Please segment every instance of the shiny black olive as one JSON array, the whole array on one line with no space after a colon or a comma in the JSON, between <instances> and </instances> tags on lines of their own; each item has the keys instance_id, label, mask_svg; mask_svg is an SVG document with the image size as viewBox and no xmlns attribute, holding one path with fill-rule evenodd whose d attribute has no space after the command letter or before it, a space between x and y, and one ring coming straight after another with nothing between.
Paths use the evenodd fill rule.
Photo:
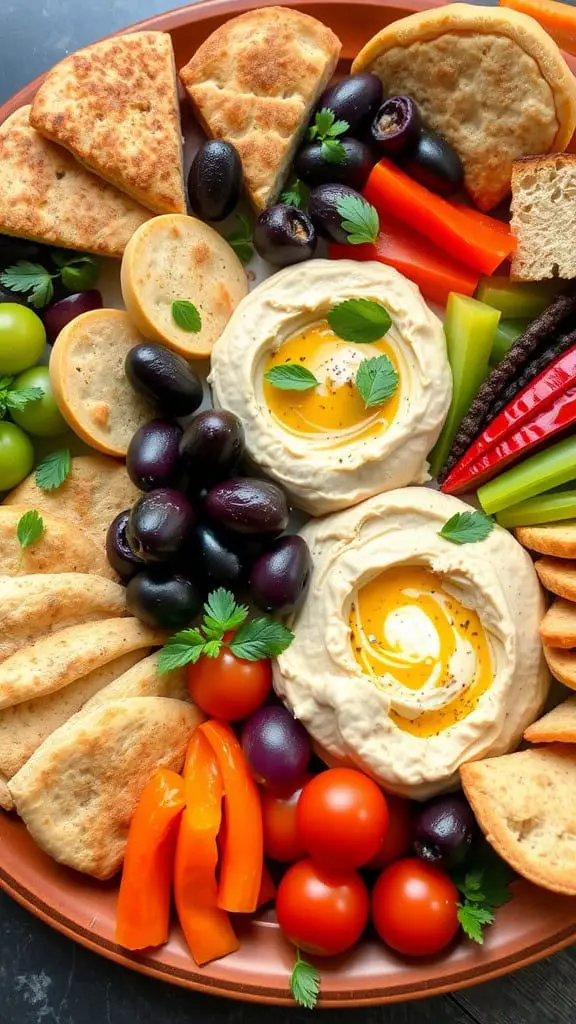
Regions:
<instances>
[{"instance_id":1,"label":"shiny black olive","mask_svg":"<svg viewBox=\"0 0 576 1024\"><path fill-rule=\"evenodd\" d=\"M227 544L226 538L207 524L203 523L196 528L195 543L199 557L199 571L209 587L216 587L223 586L232 589L243 582L247 574L247 568L241 554Z\"/></svg>"},{"instance_id":2,"label":"shiny black olive","mask_svg":"<svg viewBox=\"0 0 576 1024\"><path fill-rule=\"evenodd\" d=\"M261 555L253 565L250 581L250 587L253 599L257 605L267 612L274 611L279 614L287 614L295 609L304 598L311 577L312 563L309 548L302 537L296 535L281 537L270 550Z\"/></svg>"},{"instance_id":3,"label":"shiny black olive","mask_svg":"<svg viewBox=\"0 0 576 1024\"><path fill-rule=\"evenodd\" d=\"M327 88L321 96L316 106L315 113L325 108L330 109L334 114L336 120L344 120L348 122L349 127L347 131L353 135L360 135L369 125L382 99L382 82L376 75L369 73L357 73L345 77Z\"/></svg>"},{"instance_id":4,"label":"shiny black olive","mask_svg":"<svg viewBox=\"0 0 576 1024\"><path fill-rule=\"evenodd\" d=\"M371 130L372 138L380 153L391 157L395 157L407 150L415 142L421 127L421 118L418 108L412 99L407 96L393 96L386 100L379 109L372 123Z\"/></svg>"},{"instance_id":5,"label":"shiny black olive","mask_svg":"<svg viewBox=\"0 0 576 1024\"><path fill-rule=\"evenodd\" d=\"M375 161L370 147L364 143L352 138L343 138L340 142L343 155L342 160L338 162L329 161L326 157L323 144L319 142L312 142L302 147L295 158L294 169L298 177L311 187L327 183L341 183L360 190L366 182Z\"/></svg>"},{"instance_id":6,"label":"shiny black olive","mask_svg":"<svg viewBox=\"0 0 576 1024\"><path fill-rule=\"evenodd\" d=\"M203 390L201 381L183 357L159 344L146 342L135 346L129 350L125 362L125 373L134 390L156 404L169 417L185 416L196 411L202 402Z\"/></svg>"},{"instance_id":7,"label":"shiny black olive","mask_svg":"<svg viewBox=\"0 0 576 1024\"><path fill-rule=\"evenodd\" d=\"M451 869L464 862L478 834L478 828L471 808L462 794L455 793L434 798L418 809L412 821L413 848L419 857L440 867Z\"/></svg>"},{"instance_id":8,"label":"shiny black olive","mask_svg":"<svg viewBox=\"0 0 576 1024\"><path fill-rule=\"evenodd\" d=\"M187 427L180 442L180 453L184 464L189 474L191 485L197 489L233 474L239 461L243 454L245 445L244 430L241 420L232 412L225 410L207 410L198 414Z\"/></svg>"},{"instance_id":9,"label":"shiny black olive","mask_svg":"<svg viewBox=\"0 0 576 1024\"><path fill-rule=\"evenodd\" d=\"M176 424L167 421L156 419L145 424L136 431L129 444L126 457L126 468L131 480L140 490L147 491L177 484L180 478L182 462L179 450L182 431Z\"/></svg>"},{"instance_id":10,"label":"shiny black olive","mask_svg":"<svg viewBox=\"0 0 576 1024\"><path fill-rule=\"evenodd\" d=\"M364 202L363 197L356 191L346 185L338 184L317 185L310 194L308 208L310 217L320 235L333 241L346 244L348 240L348 234L342 225L347 218L339 211L339 204L344 200L357 199L360 203Z\"/></svg>"},{"instance_id":11,"label":"shiny black olive","mask_svg":"<svg viewBox=\"0 0 576 1024\"><path fill-rule=\"evenodd\" d=\"M193 507L185 495L171 488L158 488L143 495L135 504L131 510L126 529L126 535L131 548L140 557L148 562L163 562L172 559L186 548L191 542L196 522L196 517Z\"/></svg>"},{"instance_id":12,"label":"shiny black olive","mask_svg":"<svg viewBox=\"0 0 576 1024\"><path fill-rule=\"evenodd\" d=\"M278 535L287 528L289 516L289 510L284 492L275 484L269 481L246 477L238 477L216 484L207 494L204 505L206 514L213 522L239 533L249 535Z\"/></svg>"},{"instance_id":13,"label":"shiny black olive","mask_svg":"<svg viewBox=\"0 0 576 1024\"><path fill-rule=\"evenodd\" d=\"M126 593L126 600L128 611L143 622L154 628L177 630L187 626L200 612L204 598L202 590L191 580L183 576L147 571L137 574L128 585Z\"/></svg>"},{"instance_id":14,"label":"shiny black olive","mask_svg":"<svg viewBox=\"0 0 576 1024\"><path fill-rule=\"evenodd\" d=\"M220 221L231 213L240 199L242 188L242 165L237 151L231 143L216 138L205 142L195 155L188 176L188 195L191 208L200 217L209 221Z\"/></svg>"},{"instance_id":15,"label":"shiny black olive","mask_svg":"<svg viewBox=\"0 0 576 1024\"><path fill-rule=\"evenodd\" d=\"M311 220L305 212L296 207L280 203L273 206L259 214L254 225L254 247L261 257L276 266L287 266L310 259L314 254L317 244L316 232Z\"/></svg>"},{"instance_id":16,"label":"shiny black olive","mask_svg":"<svg viewBox=\"0 0 576 1024\"><path fill-rule=\"evenodd\" d=\"M446 140L436 133L429 130L423 130L410 148L400 159L401 166L408 175L432 191L444 197L448 197L458 192L462 186L464 174L462 162L457 152Z\"/></svg>"},{"instance_id":17,"label":"shiny black olive","mask_svg":"<svg viewBox=\"0 0 576 1024\"><path fill-rule=\"evenodd\" d=\"M145 568L145 563L133 551L128 542L126 535L126 528L129 516L131 510L125 510L117 515L108 528L106 539L106 551L108 562L124 583L128 583L131 578Z\"/></svg>"}]
</instances>

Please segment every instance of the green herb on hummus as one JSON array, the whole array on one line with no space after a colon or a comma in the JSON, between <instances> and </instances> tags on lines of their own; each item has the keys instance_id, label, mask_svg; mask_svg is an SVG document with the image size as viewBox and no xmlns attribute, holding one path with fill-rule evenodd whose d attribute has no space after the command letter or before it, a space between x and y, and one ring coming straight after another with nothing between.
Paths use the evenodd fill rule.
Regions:
<instances>
[{"instance_id":1,"label":"green herb on hummus","mask_svg":"<svg viewBox=\"0 0 576 1024\"><path fill-rule=\"evenodd\" d=\"M475 543L484 540L490 534L494 527L494 521L479 510L472 510L461 513L457 513L446 522L439 532L439 536L455 544Z\"/></svg>"},{"instance_id":2,"label":"green herb on hummus","mask_svg":"<svg viewBox=\"0 0 576 1024\"><path fill-rule=\"evenodd\" d=\"M297 363L275 366L265 373L264 379L273 386L280 390L306 391L317 386L319 382L312 372L305 367Z\"/></svg>"},{"instance_id":3,"label":"green herb on hummus","mask_svg":"<svg viewBox=\"0 0 576 1024\"><path fill-rule=\"evenodd\" d=\"M361 361L356 374L356 384L367 409L381 404L390 398L397 389L399 381L398 373L389 357L384 355Z\"/></svg>"},{"instance_id":4,"label":"green herb on hummus","mask_svg":"<svg viewBox=\"0 0 576 1024\"><path fill-rule=\"evenodd\" d=\"M364 298L350 298L333 306L327 316L328 325L336 335L344 340L357 343L372 343L377 341L385 335L392 325L391 317L385 307L379 302Z\"/></svg>"}]
</instances>

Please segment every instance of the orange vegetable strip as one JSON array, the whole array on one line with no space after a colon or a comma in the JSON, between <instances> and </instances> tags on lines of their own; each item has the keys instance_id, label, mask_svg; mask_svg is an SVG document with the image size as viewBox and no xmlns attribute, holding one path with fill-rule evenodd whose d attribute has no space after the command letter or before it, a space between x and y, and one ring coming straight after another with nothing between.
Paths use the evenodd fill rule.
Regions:
<instances>
[{"instance_id":1,"label":"orange vegetable strip","mask_svg":"<svg viewBox=\"0 0 576 1024\"><path fill-rule=\"evenodd\" d=\"M183 779L173 771L164 768L158 770L144 789L130 824L117 907L116 928L116 942L127 949L136 950L163 944L168 940L173 866L178 822L185 805Z\"/></svg>"},{"instance_id":2,"label":"orange vegetable strip","mask_svg":"<svg viewBox=\"0 0 576 1024\"><path fill-rule=\"evenodd\" d=\"M223 837L218 906L230 912L251 913L257 908L261 883L263 860L263 838L261 804L256 784L247 765L239 742L228 725L214 720L210 720L200 725L199 730L210 743L217 759L224 787L226 820L226 829Z\"/></svg>"},{"instance_id":3,"label":"orange vegetable strip","mask_svg":"<svg viewBox=\"0 0 576 1024\"><path fill-rule=\"evenodd\" d=\"M217 888L216 872L218 860L217 838L222 818L222 782L216 758L207 740L197 730L190 741L185 769L186 808L181 819L176 850L174 881L174 893L179 920L192 956L199 966L238 950L238 942L227 914L217 906Z\"/></svg>"},{"instance_id":4,"label":"orange vegetable strip","mask_svg":"<svg viewBox=\"0 0 576 1024\"><path fill-rule=\"evenodd\" d=\"M396 217L429 239L454 258L480 272L491 274L516 248L516 240L500 226L494 227L494 219L475 211L470 214L466 207L452 203L428 190L424 186L410 178L390 161L383 159L373 167L363 192L366 199L375 206L379 213ZM385 216L381 222L385 230Z\"/></svg>"},{"instance_id":5,"label":"orange vegetable strip","mask_svg":"<svg viewBox=\"0 0 576 1024\"><path fill-rule=\"evenodd\" d=\"M540 24L558 44L568 52L574 54L576 53L576 12L573 7L555 0L500 0L500 5L528 15L537 20Z\"/></svg>"}]
</instances>

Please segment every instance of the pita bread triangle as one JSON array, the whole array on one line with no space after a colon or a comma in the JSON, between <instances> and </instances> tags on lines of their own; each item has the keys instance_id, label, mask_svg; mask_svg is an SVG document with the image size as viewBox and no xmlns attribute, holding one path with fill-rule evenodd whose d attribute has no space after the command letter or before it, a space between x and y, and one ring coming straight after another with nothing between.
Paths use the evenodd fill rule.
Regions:
<instances>
[{"instance_id":1,"label":"pita bread triangle","mask_svg":"<svg viewBox=\"0 0 576 1024\"><path fill-rule=\"evenodd\" d=\"M34 100L30 117L31 123L40 133L69 150L78 161L150 209L160 213L186 213L182 165L182 141L175 68L170 35L159 32L137 32L106 39L66 57L48 73Z\"/></svg>"}]
</instances>

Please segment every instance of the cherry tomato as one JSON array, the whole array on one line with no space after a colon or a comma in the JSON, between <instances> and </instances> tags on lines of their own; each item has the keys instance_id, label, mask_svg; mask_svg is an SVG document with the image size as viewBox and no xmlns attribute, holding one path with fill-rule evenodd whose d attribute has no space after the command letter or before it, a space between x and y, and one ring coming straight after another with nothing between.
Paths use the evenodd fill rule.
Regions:
<instances>
[{"instance_id":1,"label":"cherry tomato","mask_svg":"<svg viewBox=\"0 0 576 1024\"><path fill-rule=\"evenodd\" d=\"M316 955L331 956L344 952L358 941L367 923L369 910L369 898L365 884L355 871L337 872L325 869L306 859L292 865L281 880L276 897L276 911L279 925L288 938L300 949Z\"/></svg>"},{"instance_id":2,"label":"cherry tomato","mask_svg":"<svg viewBox=\"0 0 576 1024\"><path fill-rule=\"evenodd\" d=\"M408 800L391 794L386 794L386 799L389 816L389 824L378 853L371 859L367 865L370 869L381 870L389 864L403 856L409 851L411 842L411 805Z\"/></svg>"},{"instance_id":3,"label":"cherry tomato","mask_svg":"<svg viewBox=\"0 0 576 1024\"><path fill-rule=\"evenodd\" d=\"M229 721L235 721L245 718L261 706L270 695L272 679L270 661L266 659L258 661L250 661L238 658L225 646L216 659L203 657L195 664L188 667L188 688L192 700L210 716Z\"/></svg>"},{"instance_id":4,"label":"cherry tomato","mask_svg":"<svg viewBox=\"0 0 576 1024\"><path fill-rule=\"evenodd\" d=\"M291 785L281 788L262 788L261 795L265 855L279 862L291 863L306 856L306 850L297 829L296 816L296 808L304 786L308 783L312 776L307 774Z\"/></svg>"},{"instance_id":5,"label":"cherry tomato","mask_svg":"<svg viewBox=\"0 0 576 1024\"><path fill-rule=\"evenodd\" d=\"M384 942L395 950L406 955L423 956L437 953L449 944L458 930L457 908L458 892L450 877L437 868L417 858L407 858L395 862L385 869L376 882L372 895L372 918L377 931Z\"/></svg>"},{"instance_id":6,"label":"cherry tomato","mask_svg":"<svg viewBox=\"0 0 576 1024\"><path fill-rule=\"evenodd\" d=\"M332 768L316 776L306 786L298 803L297 812L297 826L306 849L316 862L345 870L365 865L379 850L388 826L388 812L385 797L375 782L357 770L346 768Z\"/></svg>"}]
</instances>

